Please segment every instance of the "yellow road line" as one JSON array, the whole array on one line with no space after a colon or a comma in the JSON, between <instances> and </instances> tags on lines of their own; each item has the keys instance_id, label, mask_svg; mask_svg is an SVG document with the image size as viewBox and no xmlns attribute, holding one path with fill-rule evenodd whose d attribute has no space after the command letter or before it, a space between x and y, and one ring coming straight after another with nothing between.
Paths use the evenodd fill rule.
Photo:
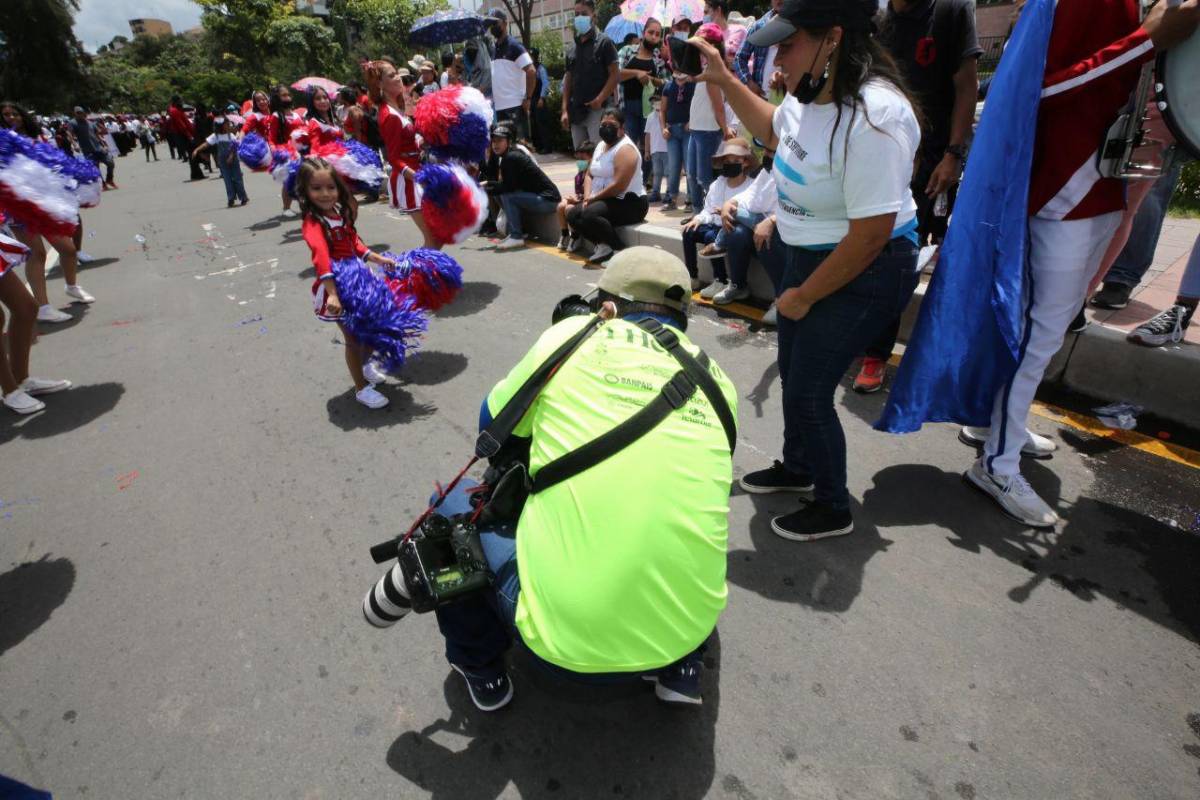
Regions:
<instances>
[{"instance_id":1,"label":"yellow road line","mask_svg":"<svg viewBox=\"0 0 1200 800\"><path fill-rule=\"evenodd\" d=\"M1031 409L1033 413L1062 425L1100 437L1107 438L1146 453L1189 467L1200 469L1200 452L1137 432L1109 428L1090 416L1041 402L1035 401ZM754 321L760 321L764 311L738 302L718 307L694 293L693 300L696 304L729 312ZM534 242L527 242L527 246L582 265L586 264L586 259L559 251L556 247ZM887 362L894 367L899 365L902 353L896 353Z\"/></svg>"}]
</instances>

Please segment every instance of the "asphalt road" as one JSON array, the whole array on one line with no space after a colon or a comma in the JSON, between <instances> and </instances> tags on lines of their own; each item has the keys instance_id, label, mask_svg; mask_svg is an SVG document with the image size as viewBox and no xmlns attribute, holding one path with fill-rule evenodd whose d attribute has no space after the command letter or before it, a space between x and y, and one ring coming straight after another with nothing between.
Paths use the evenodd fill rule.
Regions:
<instances>
[{"instance_id":1,"label":"asphalt road","mask_svg":"<svg viewBox=\"0 0 1200 800\"><path fill-rule=\"evenodd\" d=\"M1066 517L1058 532L1035 534L1006 519L959 479L973 457L944 424L904 438L870 431L883 398L838 395L848 438L857 530L851 537L802 545L774 537L768 519L795 501L735 495L730 516L729 603L708 658L704 707L694 713L661 708L643 686L591 695L547 682L514 658L515 702L496 716L477 713L445 663L433 616L411 617L389 631L371 630L360 617L361 597L382 572L366 549L408 525L436 480L453 477L470 453L480 398L546 327L555 300L586 287L597 275L543 250L495 254L482 238L451 249L468 274L462 296L433 321L422 352L389 387L390 408L374 413L353 402L335 330L310 314L311 265L296 221L280 221L276 186L263 175L246 176L252 204L227 211L219 179L187 184L185 165L119 160L120 189L87 214L85 248L98 258L80 280L99 299L70 325L47 329L34 351L35 373L76 381L37 417L0 419L0 772L69 798L907 798L1193 798L1200 795L1200 488L1197 470L1036 418L1033 426L1062 445L1053 461L1028 465L1029 479ZM700 310L691 333L741 388L738 475L777 457L781 426L773 334ZM368 244L402 250L419 242L412 224L377 206L363 208L360 230Z\"/></svg>"}]
</instances>

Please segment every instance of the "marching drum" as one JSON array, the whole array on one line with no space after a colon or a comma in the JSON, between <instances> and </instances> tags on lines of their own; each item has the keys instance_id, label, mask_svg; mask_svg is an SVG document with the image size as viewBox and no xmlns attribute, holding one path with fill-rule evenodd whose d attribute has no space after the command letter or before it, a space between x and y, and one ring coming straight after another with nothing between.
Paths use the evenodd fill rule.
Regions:
<instances>
[{"instance_id":1,"label":"marching drum","mask_svg":"<svg viewBox=\"0 0 1200 800\"><path fill-rule=\"evenodd\" d=\"M1187 41L1165 52L1159 57L1157 65L1158 82L1156 86L1158 98L1158 106L1168 127L1180 146L1196 158L1200 159L1200 34L1193 34Z\"/></svg>"}]
</instances>

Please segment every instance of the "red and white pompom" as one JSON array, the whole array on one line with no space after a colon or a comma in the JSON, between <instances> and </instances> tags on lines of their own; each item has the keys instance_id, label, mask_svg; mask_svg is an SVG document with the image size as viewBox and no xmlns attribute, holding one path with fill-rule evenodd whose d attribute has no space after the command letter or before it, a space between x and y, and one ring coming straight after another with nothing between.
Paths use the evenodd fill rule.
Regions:
<instances>
[{"instance_id":1,"label":"red and white pompom","mask_svg":"<svg viewBox=\"0 0 1200 800\"><path fill-rule=\"evenodd\" d=\"M415 179L422 188L421 211L430 232L440 245L461 243L478 231L487 217L488 202L486 193L462 167L456 164L429 164L419 170Z\"/></svg>"},{"instance_id":2,"label":"red and white pompom","mask_svg":"<svg viewBox=\"0 0 1200 800\"><path fill-rule=\"evenodd\" d=\"M440 161L455 161L463 163L477 163L485 158L493 116L491 104L483 94L472 87L455 85L424 96L417 102L413 115L414 125L431 152Z\"/></svg>"}]
</instances>

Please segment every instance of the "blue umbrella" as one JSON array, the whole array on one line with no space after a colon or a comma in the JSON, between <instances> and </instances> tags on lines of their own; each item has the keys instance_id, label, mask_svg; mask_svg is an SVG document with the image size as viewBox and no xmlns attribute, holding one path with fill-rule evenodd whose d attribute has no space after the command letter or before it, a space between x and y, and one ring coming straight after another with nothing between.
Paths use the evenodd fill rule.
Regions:
<instances>
[{"instance_id":1,"label":"blue umbrella","mask_svg":"<svg viewBox=\"0 0 1200 800\"><path fill-rule=\"evenodd\" d=\"M420 18L415 22L409 33L410 42L417 45L428 46L456 43L480 36L486 28L487 20L472 11L463 9L451 9Z\"/></svg>"},{"instance_id":2,"label":"blue umbrella","mask_svg":"<svg viewBox=\"0 0 1200 800\"><path fill-rule=\"evenodd\" d=\"M605 35L619 47L626 37L631 33L640 37L643 30L643 24L626 19L620 14L618 14L609 21L604 31Z\"/></svg>"}]
</instances>

